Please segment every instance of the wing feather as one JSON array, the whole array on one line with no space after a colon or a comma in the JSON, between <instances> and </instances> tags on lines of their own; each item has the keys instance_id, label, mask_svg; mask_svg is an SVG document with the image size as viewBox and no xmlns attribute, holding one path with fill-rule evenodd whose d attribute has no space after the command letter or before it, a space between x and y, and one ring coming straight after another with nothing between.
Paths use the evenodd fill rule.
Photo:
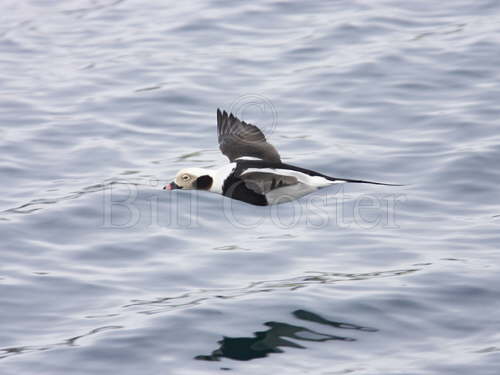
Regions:
<instances>
[{"instance_id":1,"label":"wing feather","mask_svg":"<svg viewBox=\"0 0 500 375\"><path fill-rule=\"evenodd\" d=\"M299 182L297 178L293 176L289 176L270 173L264 172L249 172L241 175L240 177L243 181L246 187L259 194L264 195L272 191L282 187L290 186L298 184Z\"/></svg>"},{"instance_id":2,"label":"wing feather","mask_svg":"<svg viewBox=\"0 0 500 375\"><path fill-rule=\"evenodd\" d=\"M262 160L281 163L280 156L274 146L267 142L265 136L258 127L240 120L231 113L229 114L225 111L221 112L219 108L217 111L217 129L219 146L222 153L228 157L231 162L242 157L254 157Z\"/></svg>"}]
</instances>

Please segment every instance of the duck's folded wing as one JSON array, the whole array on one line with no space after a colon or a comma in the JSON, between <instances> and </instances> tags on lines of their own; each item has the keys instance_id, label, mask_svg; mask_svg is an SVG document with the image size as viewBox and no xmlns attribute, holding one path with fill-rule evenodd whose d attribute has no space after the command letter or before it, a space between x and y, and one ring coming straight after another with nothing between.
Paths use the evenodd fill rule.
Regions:
<instances>
[{"instance_id":1,"label":"duck's folded wing","mask_svg":"<svg viewBox=\"0 0 500 375\"><path fill-rule=\"evenodd\" d=\"M247 188L259 194L264 195L276 189L288 186L297 185L299 182L297 178L293 176L288 176L270 173L258 172L250 172L243 174L239 177L244 183Z\"/></svg>"},{"instance_id":2,"label":"duck's folded wing","mask_svg":"<svg viewBox=\"0 0 500 375\"><path fill-rule=\"evenodd\" d=\"M221 112L219 108L217 111L217 127L219 147L222 153L228 157L231 162L242 157L253 157L267 161L276 162L281 162L280 156L276 149L272 145L268 143L264 135L257 126L241 121L232 114L229 114L225 111Z\"/></svg>"}]
</instances>

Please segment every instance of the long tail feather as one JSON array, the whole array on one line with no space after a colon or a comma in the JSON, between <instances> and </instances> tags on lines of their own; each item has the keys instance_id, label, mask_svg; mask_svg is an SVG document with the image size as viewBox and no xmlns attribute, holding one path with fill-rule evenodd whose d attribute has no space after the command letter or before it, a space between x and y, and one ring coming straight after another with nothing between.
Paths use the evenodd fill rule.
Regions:
<instances>
[{"instance_id":1,"label":"long tail feather","mask_svg":"<svg viewBox=\"0 0 500 375\"><path fill-rule=\"evenodd\" d=\"M343 181L353 183L358 183L373 184L377 185L394 186L405 186L405 185L376 182L364 180L360 180L343 178L327 177L329 180L334 181Z\"/></svg>"}]
</instances>

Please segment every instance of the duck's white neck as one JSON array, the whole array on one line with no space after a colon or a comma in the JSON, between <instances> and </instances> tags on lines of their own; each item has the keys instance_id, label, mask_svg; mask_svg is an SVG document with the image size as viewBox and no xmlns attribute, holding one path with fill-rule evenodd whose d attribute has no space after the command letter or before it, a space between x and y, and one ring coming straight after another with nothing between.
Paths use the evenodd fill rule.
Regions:
<instances>
[{"instance_id":1,"label":"duck's white neck","mask_svg":"<svg viewBox=\"0 0 500 375\"><path fill-rule=\"evenodd\" d=\"M215 170L209 170L207 174L213 178L213 182L212 187L208 190L215 193L222 194L223 192L223 186L224 182L228 176L232 173L237 163L231 163L223 166Z\"/></svg>"}]
</instances>

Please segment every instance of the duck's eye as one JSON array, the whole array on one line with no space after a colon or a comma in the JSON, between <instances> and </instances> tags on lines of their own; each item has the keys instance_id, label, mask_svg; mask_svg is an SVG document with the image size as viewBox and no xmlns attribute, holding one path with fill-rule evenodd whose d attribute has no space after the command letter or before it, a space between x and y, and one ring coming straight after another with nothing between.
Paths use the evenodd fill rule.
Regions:
<instances>
[{"instance_id":1,"label":"duck's eye","mask_svg":"<svg viewBox=\"0 0 500 375\"><path fill-rule=\"evenodd\" d=\"M184 175L183 174L182 179L185 181L189 180L189 176L188 175Z\"/></svg>"}]
</instances>

